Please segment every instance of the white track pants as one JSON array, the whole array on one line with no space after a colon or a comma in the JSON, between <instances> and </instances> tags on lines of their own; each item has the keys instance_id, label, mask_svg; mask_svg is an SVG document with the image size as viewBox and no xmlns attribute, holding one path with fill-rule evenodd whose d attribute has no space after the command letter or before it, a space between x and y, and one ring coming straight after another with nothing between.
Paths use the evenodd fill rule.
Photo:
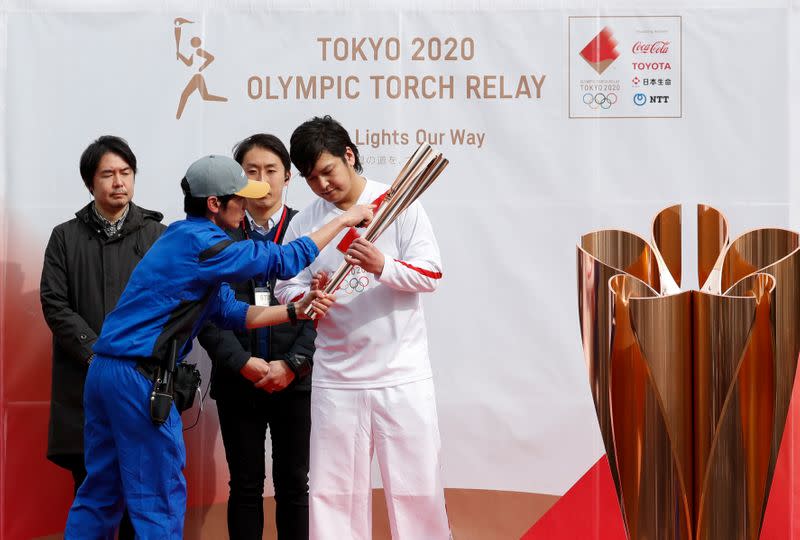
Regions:
<instances>
[{"instance_id":1,"label":"white track pants","mask_svg":"<svg viewBox=\"0 0 800 540\"><path fill-rule=\"evenodd\" d=\"M372 389L333 389L314 387L311 395L310 488L310 539L315 540L371 539L371 463L373 451L377 453L387 504L392 536L396 540L448 540L450 534L445 505L439 460L440 439L432 378L395 387Z\"/></svg>"}]
</instances>

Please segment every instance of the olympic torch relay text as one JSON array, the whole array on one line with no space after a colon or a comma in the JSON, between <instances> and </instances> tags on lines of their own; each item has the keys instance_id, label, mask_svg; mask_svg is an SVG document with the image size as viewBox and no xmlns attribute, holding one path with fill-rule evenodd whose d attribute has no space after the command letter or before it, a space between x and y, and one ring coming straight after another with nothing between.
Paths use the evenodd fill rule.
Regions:
<instances>
[{"instance_id":1,"label":"olympic torch relay text","mask_svg":"<svg viewBox=\"0 0 800 540\"><path fill-rule=\"evenodd\" d=\"M414 36L404 41L396 36L360 36L354 37L318 36L315 41L319 49L318 60L341 72L342 65L370 63L387 68L388 73L375 72L367 75L351 73L336 73L252 74L246 79L245 90L250 100L357 100L361 99L384 100L542 100L547 75L543 73L473 73L456 75L447 73L447 66L459 63L470 63L478 54L476 40L468 36ZM397 62L419 62L431 64L434 73L397 75Z\"/></svg>"},{"instance_id":2,"label":"olympic torch relay text","mask_svg":"<svg viewBox=\"0 0 800 540\"><path fill-rule=\"evenodd\" d=\"M248 97L253 100L357 100L364 96L377 100L444 100L462 97L472 100L542 99L546 75L535 74L514 76L492 75L467 75L457 86L455 75L402 76L392 75L370 75L364 84L359 76L321 75L251 76L247 82L246 89Z\"/></svg>"}]
</instances>

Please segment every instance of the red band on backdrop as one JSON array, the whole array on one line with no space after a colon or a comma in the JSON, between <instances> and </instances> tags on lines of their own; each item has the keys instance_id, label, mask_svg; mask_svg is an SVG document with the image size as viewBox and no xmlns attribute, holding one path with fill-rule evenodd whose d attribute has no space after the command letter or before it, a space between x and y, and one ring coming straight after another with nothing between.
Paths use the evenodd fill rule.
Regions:
<instances>
[{"instance_id":1,"label":"red band on backdrop","mask_svg":"<svg viewBox=\"0 0 800 540\"><path fill-rule=\"evenodd\" d=\"M524 534L521 540L570 540L576 538L591 540L625 540L626 535L607 456L603 457L583 475L557 503ZM795 457L800 446L800 401L796 377L792 398L761 531L760 540L783 540L800 538L800 486L795 467Z\"/></svg>"}]
</instances>

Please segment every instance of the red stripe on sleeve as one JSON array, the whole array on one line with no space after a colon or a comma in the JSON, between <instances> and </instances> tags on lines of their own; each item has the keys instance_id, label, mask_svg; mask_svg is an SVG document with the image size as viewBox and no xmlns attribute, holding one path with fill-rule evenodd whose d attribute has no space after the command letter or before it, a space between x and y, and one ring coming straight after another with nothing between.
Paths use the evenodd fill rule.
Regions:
<instances>
[{"instance_id":1,"label":"red stripe on sleeve","mask_svg":"<svg viewBox=\"0 0 800 540\"><path fill-rule=\"evenodd\" d=\"M408 263L401 260L394 259L399 263L427 277L435 279L442 279L442 272L432 272L432 271L416 267Z\"/></svg>"}]
</instances>

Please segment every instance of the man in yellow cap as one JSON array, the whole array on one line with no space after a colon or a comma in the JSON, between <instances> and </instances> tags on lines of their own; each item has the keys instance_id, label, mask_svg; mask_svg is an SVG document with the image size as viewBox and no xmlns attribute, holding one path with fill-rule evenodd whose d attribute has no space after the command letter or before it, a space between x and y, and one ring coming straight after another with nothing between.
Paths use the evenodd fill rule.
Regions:
<instances>
[{"instance_id":1,"label":"man in yellow cap","mask_svg":"<svg viewBox=\"0 0 800 540\"><path fill-rule=\"evenodd\" d=\"M206 156L191 165L181 183L187 219L172 223L136 267L115 309L105 319L87 376L84 391L85 424L84 441L87 476L77 493L68 517L65 539L111 539L126 504L138 538L182 538L187 489L182 472L186 460L180 415L174 404L169 404L163 417L154 413L153 403L161 402L155 388L189 352L194 337L207 319L225 328L240 330L296 321L310 304L319 315L324 315L334 298L316 292L305 296L297 305L258 307L238 301L227 283L253 278L291 278L312 262L322 248L343 229L372 219L371 207L362 205L351 209L316 231L284 246L269 243L248 241L234 242L222 229L236 226L244 216L244 198L263 198L269 189L266 183L249 181L240 165L226 156Z\"/></svg>"}]
</instances>

